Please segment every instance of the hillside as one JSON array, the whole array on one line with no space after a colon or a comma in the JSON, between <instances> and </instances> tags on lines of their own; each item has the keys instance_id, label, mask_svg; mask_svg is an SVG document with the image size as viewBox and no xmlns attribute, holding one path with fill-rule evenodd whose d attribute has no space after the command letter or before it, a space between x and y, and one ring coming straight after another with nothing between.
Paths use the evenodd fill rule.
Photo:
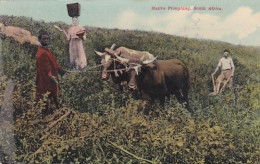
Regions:
<instances>
[{"instance_id":1,"label":"hillside","mask_svg":"<svg viewBox=\"0 0 260 164\"><path fill-rule=\"evenodd\" d=\"M5 78L1 78L0 93L1 102L6 86L6 80L11 79L15 81L16 85L13 95L15 123L16 157L17 162L34 163L46 162L51 163L148 163L219 163L256 163L260 161L260 117L260 53L259 48L237 45L216 41L192 39L167 35L162 33L86 27L87 37L84 44L89 66L97 66L100 62L99 57L92 50L102 51L114 43L118 46L123 46L134 49L147 51L162 59L178 58L186 64L190 73L190 104L195 113L192 117L173 97L167 102L165 111L156 105L150 110L154 110L153 114L148 116L143 114L145 102L137 99L128 91L120 92L119 88L110 81L106 82L100 80L100 72L90 72L70 74L60 79L63 107L45 118L41 119L40 112L43 107L43 102L35 104L35 55L38 47L27 44L22 45L0 34L2 41L2 49ZM24 17L0 16L0 22L6 25L18 26L30 31L32 35L37 36L40 29L47 29L51 35L51 48L61 65L67 69L68 44L63 35L52 26L56 24L63 28L67 29L68 25L61 22L47 23ZM221 94L214 96L208 96L212 91L212 84L210 75L214 70L225 48L230 49L236 68L233 92L227 89Z\"/></svg>"}]
</instances>

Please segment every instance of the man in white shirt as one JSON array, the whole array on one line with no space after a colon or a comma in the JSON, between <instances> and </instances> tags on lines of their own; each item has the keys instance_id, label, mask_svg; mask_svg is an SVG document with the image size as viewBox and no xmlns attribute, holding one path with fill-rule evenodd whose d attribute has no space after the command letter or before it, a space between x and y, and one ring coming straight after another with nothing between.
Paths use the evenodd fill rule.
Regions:
<instances>
[{"instance_id":1,"label":"man in white shirt","mask_svg":"<svg viewBox=\"0 0 260 164\"><path fill-rule=\"evenodd\" d=\"M233 84L233 79L235 68L232 58L228 57L228 56L230 53L228 49L225 49L224 52L224 56L220 59L218 64L215 70L211 75L214 76L216 72L217 72L219 68L221 69L221 73L218 77L216 81L216 86L214 91L215 93L219 93L220 87L220 85L223 80L227 80L228 87L231 88L232 88Z\"/></svg>"}]
</instances>

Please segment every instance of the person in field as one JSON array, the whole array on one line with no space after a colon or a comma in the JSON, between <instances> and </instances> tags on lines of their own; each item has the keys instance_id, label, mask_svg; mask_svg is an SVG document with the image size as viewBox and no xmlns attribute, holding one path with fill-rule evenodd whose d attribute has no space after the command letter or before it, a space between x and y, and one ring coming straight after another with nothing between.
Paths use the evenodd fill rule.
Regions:
<instances>
[{"instance_id":1,"label":"person in field","mask_svg":"<svg viewBox=\"0 0 260 164\"><path fill-rule=\"evenodd\" d=\"M47 106L45 110L44 108L43 115L45 115L51 112L50 109L50 105L55 104L58 109L60 106L58 99L60 94L60 88L59 84L58 73L63 76L63 75L67 72L63 70L51 51L48 47L49 41L49 35L47 31L43 30L40 30L38 38L41 44L38 48L38 50L36 56L36 101L39 101L39 99L43 98L43 94L48 93L49 93L48 97Z\"/></svg>"},{"instance_id":2,"label":"person in field","mask_svg":"<svg viewBox=\"0 0 260 164\"><path fill-rule=\"evenodd\" d=\"M71 65L76 69L82 69L86 68L87 64L87 59L84 50L83 44L83 40L86 40L86 37L85 28L79 25L79 22L77 17L73 17L72 20L72 24L73 24L69 29L67 33L65 30L60 30L63 31L69 41L69 60Z\"/></svg>"},{"instance_id":3,"label":"person in field","mask_svg":"<svg viewBox=\"0 0 260 164\"><path fill-rule=\"evenodd\" d=\"M215 70L211 75L214 76L219 69L221 69L221 72L216 81L216 86L214 91L215 93L219 93L220 89L221 82L224 82L222 81L227 80L227 86L230 88L234 87L233 86L233 79L235 68L232 58L229 57L230 51L227 49L225 49L224 52L223 57L220 59L218 64Z\"/></svg>"}]
</instances>

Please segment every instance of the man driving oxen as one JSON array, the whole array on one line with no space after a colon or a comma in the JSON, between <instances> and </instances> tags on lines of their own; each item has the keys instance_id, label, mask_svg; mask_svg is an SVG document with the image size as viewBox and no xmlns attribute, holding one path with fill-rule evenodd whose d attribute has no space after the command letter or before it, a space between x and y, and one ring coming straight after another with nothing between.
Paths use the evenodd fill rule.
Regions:
<instances>
[{"instance_id":1,"label":"man driving oxen","mask_svg":"<svg viewBox=\"0 0 260 164\"><path fill-rule=\"evenodd\" d=\"M41 44L38 49L36 56L36 99L37 101L42 98L43 98L43 94L49 92L47 105L45 109L42 111L43 117L51 112L52 112L50 108L50 104L55 104L57 109L58 108L59 108L61 104L59 104L59 100L60 90L58 75L59 74L63 76L67 71L63 70L55 57L48 47L49 43L49 33L45 30L40 30L38 38Z\"/></svg>"}]
</instances>

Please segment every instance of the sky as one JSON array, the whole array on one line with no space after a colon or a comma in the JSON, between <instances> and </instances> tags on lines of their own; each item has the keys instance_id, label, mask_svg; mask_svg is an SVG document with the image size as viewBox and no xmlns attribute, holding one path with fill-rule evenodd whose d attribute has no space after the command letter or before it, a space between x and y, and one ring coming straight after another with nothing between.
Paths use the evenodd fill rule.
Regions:
<instances>
[{"instance_id":1,"label":"sky","mask_svg":"<svg viewBox=\"0 0 260 164\"><path fill-rule=\"evenodd\" d=\"M168 34L192 38L216 40L227 42L234 44L260 46L260 0L77 0L79 1L71 0L0 0L0 15L10 15L31 17L36 20L43 20L49 22L61 21L69 24L73 23L67 12L66 4L78 2L81 4L81 14L79 19L80 25L105 28L129 29L134 30L151 31L162 32ZM216 10L210 10L210 7L214 8Z\"/></svg>"}]
</instances>

